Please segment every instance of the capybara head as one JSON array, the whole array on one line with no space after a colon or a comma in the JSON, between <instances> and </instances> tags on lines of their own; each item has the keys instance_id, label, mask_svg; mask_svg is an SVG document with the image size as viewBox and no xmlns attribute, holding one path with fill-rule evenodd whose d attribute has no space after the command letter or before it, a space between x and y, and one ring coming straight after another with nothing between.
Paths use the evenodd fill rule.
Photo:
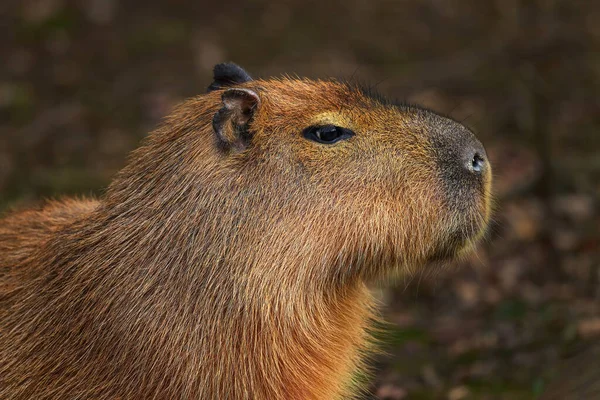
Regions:
<instances>
[{"instance_id":1,"label":"capybara head","mask_svg":"<svg viewBox=\"0 0 600 400\"><path fill-rule=\"evenodd\" d=\"M354 85L335 81L316 81L290 78L254 80L236 64L221 64L215 67L215 79L206 95L187 101L151 138L130 168L132 177L140 177L135 165L149 169L148 163L157 162L169 164L156 166L147 186L141 202L154 202L152 192L170 209L187 200L198 211L185 217L192 230L201 219L218 232L210 241L224 243L223 257L249 257L240 264L257 265L257 260L270 259L270 267L262 266L255 272L262 275L268 267L270 276L277 276L280 280L340 284L350 279L373 280L394 271L401 271L420 266L429 261L450 258L468 247L481 235L490 214L491 168L484 149L472 132L456 121L419 107L387 102ZM109 192L109 197L120 192L127 198L132 192L126 171ZM122 205L133 199L120 198L113 202ZM156 179L168 180L170 184L161 184ZM204 195L192 195L200 189Z\"/></svg>"}]
</instances>

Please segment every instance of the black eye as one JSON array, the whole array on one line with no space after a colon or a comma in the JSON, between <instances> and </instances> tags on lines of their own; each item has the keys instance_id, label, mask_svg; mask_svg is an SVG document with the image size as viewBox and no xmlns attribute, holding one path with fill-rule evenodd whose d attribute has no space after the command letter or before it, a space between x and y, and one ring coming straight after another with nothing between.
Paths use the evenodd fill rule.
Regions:
<instances>
[{"instance_id":1,"label":"black eye","mask_svg":"<svg viewBox=\"0 0 600 400\"><path fill-rule=\"evenodd\" d=\"M348 139L355 134L350 130L336 126L330 125L325 125L323 126L316 126L310 127L305 129L303 133L304 137L310 140L325 144L332 144L344 139Z\"/></svg>"}]
</instances>

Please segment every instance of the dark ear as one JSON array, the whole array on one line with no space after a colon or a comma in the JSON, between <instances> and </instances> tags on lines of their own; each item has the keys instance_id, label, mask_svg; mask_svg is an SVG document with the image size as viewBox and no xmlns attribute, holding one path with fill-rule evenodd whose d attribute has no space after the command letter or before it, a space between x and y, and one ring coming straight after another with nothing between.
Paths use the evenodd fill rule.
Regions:
<instances>
[{"instance_id":1,"label":"dark ear","mask_svg":"<svg viewBox=\"0 0 600 400\"><path fill-rule=\"evenodd\" d=\"M239 66L233 63L222 63L216 65L213 70L214 77L212 83L208 88L208 92L243 83L253 80L247 72Z\"/></svg>"},{"instance_id":2,"label":"dark ear","mask_svg":"<svg viewBox=\"0 0 600 400\"><path fill-rule=\"evenodd\" d=\"M255 112L260 105L260 99L256 92L252 90L243 88L232 88L224 91L221 97L223 106L215 115L213 119L213 128L221 146L225 149L229 149L242 150L247 147L251 137L248 126Z\"/></svg>"}]
</instances>

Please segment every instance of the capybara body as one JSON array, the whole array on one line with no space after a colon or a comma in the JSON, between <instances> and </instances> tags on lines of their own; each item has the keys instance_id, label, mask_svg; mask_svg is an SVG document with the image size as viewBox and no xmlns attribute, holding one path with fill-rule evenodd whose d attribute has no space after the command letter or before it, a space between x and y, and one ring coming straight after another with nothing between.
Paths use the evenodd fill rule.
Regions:
<instances>
[{"instance_id":1,"label":"capybara body","mask_svg":"<svg viewBox=\"0 0 600 400\"><path fill-rule=\"evenodd\" d=\"M215 79L208 93L185 102L143 143L100 199L51 202L38 210L9 214L0 223L0 399L343 399L358 395L361 387L355 380L370 349L369 328L373 318L373 299L366 285L387 276L412 272L432 260L447 259L467 250L481 234L489 215L491 172L482 146L466 128L450 119L417 107L387 103L348 83L285 78L255 81L233 63L215 67Z\"/></svg>"}]
</instances>

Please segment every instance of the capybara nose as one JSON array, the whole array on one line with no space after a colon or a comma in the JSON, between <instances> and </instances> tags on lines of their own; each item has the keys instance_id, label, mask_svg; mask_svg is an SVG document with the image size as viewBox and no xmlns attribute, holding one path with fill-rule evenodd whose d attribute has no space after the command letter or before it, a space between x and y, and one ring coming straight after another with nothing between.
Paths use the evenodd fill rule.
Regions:
<instances>
[{"instance_id":1,"label":"capybara nose","mask_svg":"<svg viewBox=\"0 0 600 400\"><path fill-rule=\"evenodd\" d=\"M440 117L436 118L431 117L431 124L437 128L431 131L431 139L442 177L446 187L448 197L460 207L466 207L474 201L482 200L482 196L476 194L483 194L491 176L491 167L485 149L479 140L465 127L452 120Z\"/></svg>"},{"instance_id":2,"label":"capybara nose","mask_svg":"<svg viewBox=\"0 0 600 400\"><path fill-rule=\"evenodd\" d=\"M480 175L484 174L488 166L487 156L485 150L479 141L473 139L473 142L467 145L464 151L463 160L463 164L469 172L476 175Z\"/></svg>"}]
</instances>

